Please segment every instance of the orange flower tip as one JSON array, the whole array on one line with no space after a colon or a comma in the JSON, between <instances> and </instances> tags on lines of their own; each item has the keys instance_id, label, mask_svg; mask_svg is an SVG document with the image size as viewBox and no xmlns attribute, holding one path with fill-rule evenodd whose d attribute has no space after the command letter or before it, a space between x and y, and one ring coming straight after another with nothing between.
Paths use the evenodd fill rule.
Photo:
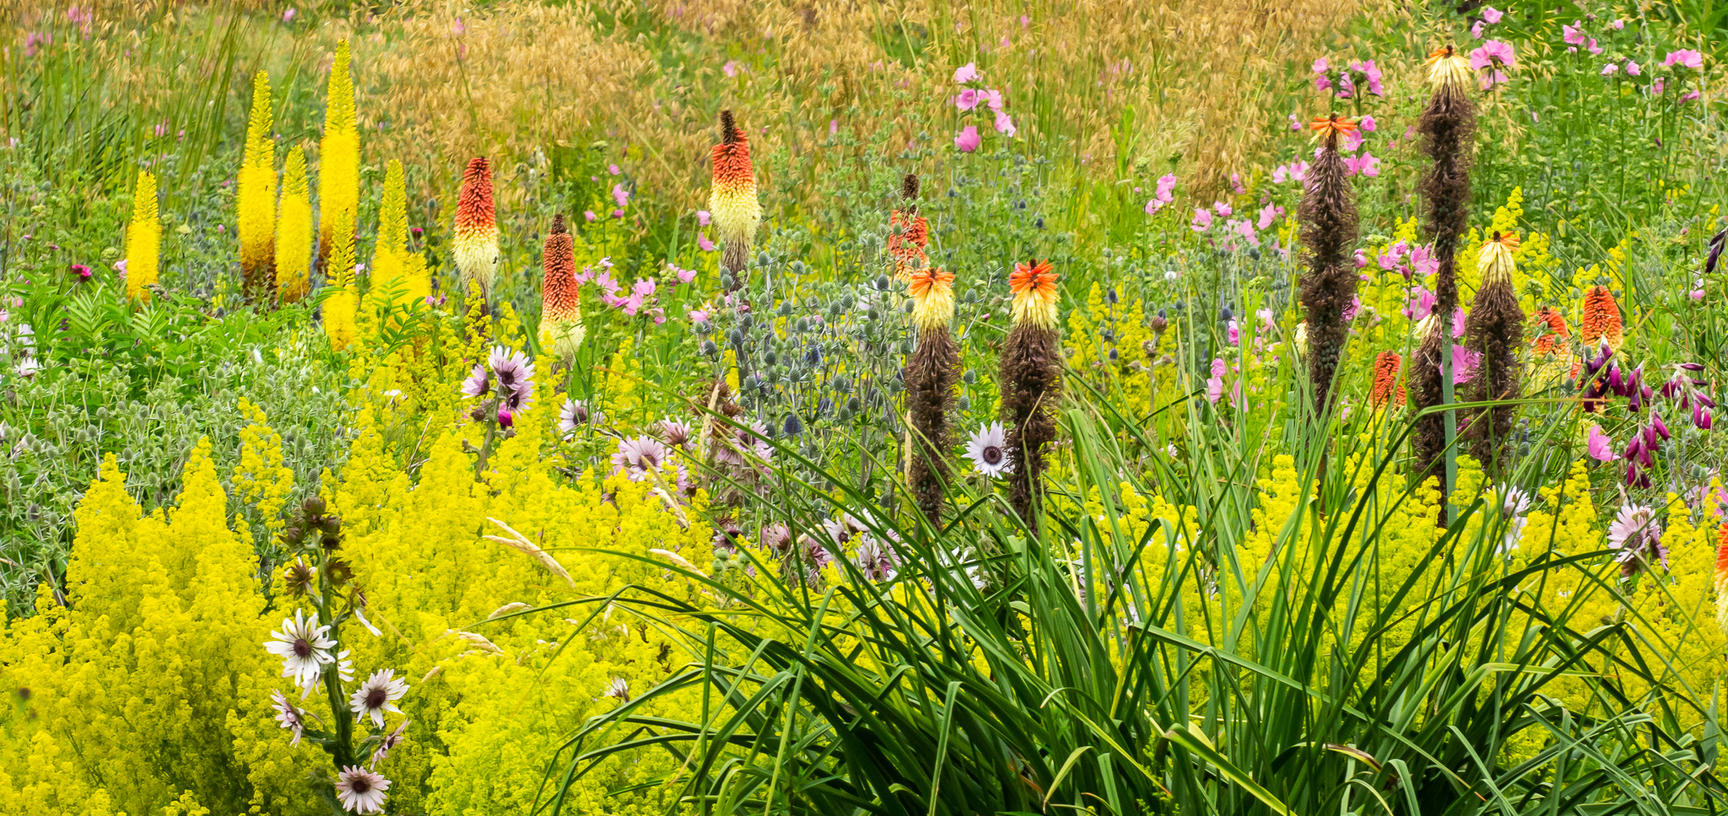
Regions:
<instances>
[{"instance_id":1,"label":"orange flower tip","mask_svg":"<svg viewBox=\"0 0 1728 816\"><path fill-rule=\"evenodd\" d=\"M1454 45L1448 44L1448 45L1437 47L1430 51L1426 64L1432 64L1442 59L1449 58L1456 54Z\"/></svg>"},{"instance_id":2,"label":"orange flower tip","mask_svg":"<svg viewBox=\"0 0 1728 816\"><path fill-rule=\"evenodd\" d=\"M1497 231L1493 235L1492 241L1500 244L1510 250L1516 250L1519 246L1521 242L1517 235L1511 232L1502 233Z\"/></svg>"},{"instance_id":3,"label":"orange flower tip","mask_svg":"<svg viewBox=\"0 0 1728 816\"><path fill-rule=\"evenodd\" d=\"M1316 117L1309 125L1310 129L1316 132L1316 138L1332 139L1339 134L1349 134L1357 131L1358 125L1347 117L1334 114L1326 117Z\"/></svg>"}]
</instances>

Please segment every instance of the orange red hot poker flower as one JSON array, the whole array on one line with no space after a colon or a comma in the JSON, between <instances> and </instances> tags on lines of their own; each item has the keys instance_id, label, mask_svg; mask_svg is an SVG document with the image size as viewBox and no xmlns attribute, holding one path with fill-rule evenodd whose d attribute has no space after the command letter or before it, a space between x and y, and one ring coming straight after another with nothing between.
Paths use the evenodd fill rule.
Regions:
<instances>
[{"instance_id":1,"label":"orange red hot poker flower","mask_svg":"<svg viewBox=\"0 0 1728 816\"><path fill-rule=\"evenodd\" d=\"M580 310L580 289L576 279L573 252L573 239L567 230L564 217L558 214L545 241L543 263L544 271L541 334L542 345L558 356L567 359L572 358L582 342L585 333Z\"/></svg>"},{"instance_id":2,"label":"orange red hot poker flower","mask_svg":"<svg viewBox=\"0 0 1728 816\"><path fill-rule=\"evenodd\" d=\"M1010 287L1012 294L1012 318L1015 323L1027 322L1043 328L1053 328L1056 322L1057 275L1053 270L1050 262L1033 259L1025 263L1017 264L1010 276Z\"/></svg>"},{"instance_id":3,"label":"orange red hot poker flower","mask_svg":"<svg viewBox=\"0 0 1728 816\"><path fill-rule=\"evenodd\" d=\"M483 293L490 292L498 261L498 230L495 217L492 180L488 160L482 156L470 159L460 188L455 223L454 255L456 264L465 283L477 283Z\"/></svg>"},{"instance_id":4,"label":"orange red hot poker flower","mask_svg":"<svg viewBox=\"0 0 1728 816\"><path fill-rule=\"evenodd\" d=\"M892 213L890 222L891 230L888 242L889 252L894 264L894 275L897 280L909 281L917 270L925 266L927 262L925 251L928 241L928 223L926 218L913 211L896 210Z\"/></svg>"},{"instance_id":5,"label":"orange red hot poker flower","mask_svg":"<svg viewBox=\"0 0 1728 816\"><path fill-rule=\"evenodd\" d=\"M952 285L955 278L953 273L939 268L925 267L909 273L909 292L914 300L913 323L921 330L945 330L952 319L954 311L954 300Z\"/></svg>"},{"instance_id":6,"label":"orange red hot poker flower","mask_svg":"<svg viewBox=\"0 0 1728 816\"><path fill-rule=\"evenodd\" d=\"M1728 522L1723 522L1718 531L1718 547L1715 568L1714 583L1717 606L1717 618L1719 625L1728 631Z\"/></svg>"},{"instance_id":7,"label":"orange red hot poker flower","mask_svg":"<svg viewBox=\"0 0 1728 816\"><path fill-rule=\"evenodd\" d=\"M1402 405L1405 401L1405 388L1399 377L1403 358L1397 352L1384 351L1377 355L1375 363L1375 377L1370 397L1370 403L1377 407L1392 405Z\"/></svg>"},{"instance_id":8,"label":"orange red hot poker flower","mask_svg":"<svg viewBox=\"0 0 1728 816\"><path fill-rule=\"evenodd\" d=\"M1580 332L1580 339L1586 347L1593 348L1605 342L1611 351L1617 351L1623 340L1623 323L1620 311L1614 297L1606 287L1598 285L1587 292L1584 298Z\"/></svg>"},{"instance_id":9,"label":"orange red hot poker flower","mask_svg":"<svg viewBox=\"0 0 1728 816\"><path fill-rule=\"evenodd\" d=\"M712 183L709 210L722 239L728 245L727 254L735 257L741 267L744 252L753 239L761 217L748 141L743 130L736 125L731 110L726 110L721 115L722 142L712 148Z\"/></svg>"}]
</instances>

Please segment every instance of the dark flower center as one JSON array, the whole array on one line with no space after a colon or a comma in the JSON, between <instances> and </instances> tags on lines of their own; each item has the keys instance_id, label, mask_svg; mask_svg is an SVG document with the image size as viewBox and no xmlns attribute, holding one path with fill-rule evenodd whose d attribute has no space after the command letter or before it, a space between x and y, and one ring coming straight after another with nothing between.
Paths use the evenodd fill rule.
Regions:
<instances>
[{"instance_id":1,"label":"dark flower center","mask_svg":"<svg viewBox=\"0 0 1728 816\"><path fill-rule=\"evenodd\" d=\"M984 447L981 453L982 458L985 463L992 466L1000 464L1004 458L1004 452L1002 448L994 445L990 445Z\"/></svg>"},{"instance_id":2,"label":"dark flower center","mask_svg":"<svg viewBox=\"0 0 1728 816\"><path fill-rule=\"evenodd\" d=\"M296 656L302 658L310 657L313 651L312 647L308 640L304 638L298 638L293 645L293 651Z\"/></svg>"},{"instance_id":3,"label":"dark flower center","mask_svg":"<svg viewBox=\"0 0 1728 816\"><path fill-rule=\"evenodd\" d=\"M376 709L382 707L387 701L387 694L385 689L381 687L373 687L368 693L365 699L365 705L370 709Z\"/></svg>"},{"instance_id":4,"label":"dark flower center","mask_svg":"<svg viewBox=\"0 0 1728 816\"><path fill-rule=\"evenodd\" d=\"M350 788L353 793L360 794L365 794L371 790L371 784L367 777L356 777L350 780Z\"/></svg>"}]
</instances>

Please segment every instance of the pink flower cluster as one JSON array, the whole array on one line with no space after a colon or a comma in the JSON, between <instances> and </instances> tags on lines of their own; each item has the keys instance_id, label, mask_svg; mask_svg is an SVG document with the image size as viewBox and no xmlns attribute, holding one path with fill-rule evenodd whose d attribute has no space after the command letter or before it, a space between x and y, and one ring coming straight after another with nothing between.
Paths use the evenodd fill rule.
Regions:
<instances>
[{"instance_id":1,"label":"pink flower cluster","mask_svg":"<svg viewBox=\"0 0 1728 816\"><path fill-rule=\"evenodd\" d=\"M1354 99L1359 89L1372 96L1383 96L1382 72L1373 60L1353 60L1337 72L1335 80L1331 73L1329 61L1323 57L1315 60L1312 67L1316 89L1320 91L1331 90L1337 99Z\"/></svg>"},{"instance_id":2,"label":"pink flower cluster","mask_svg":"<svg viewBox=\"0 0 1728 816\"><path fill-rule=\"evenodd\" d=\"M1473 23L1471 30L1473 38L1478 39L1482 38L1486 26L1498 24L1505 13L1490 6L1484 6L1480 18Z\"/></svg>"},{"instance_id":3,"label":"pink flower cluster","mask_svg":"<svg viewBox=\"0 0 1728 816\"><path fill-rule=\"evenodd\" d=\"M1175 174L1167 174L1157 180L1154 198L1149 199L1145 207L1146 214L1150 215L1154 214L1173 201L1173 194L1177 181Z\"/></svg>"},{"instance_id":4,"label":"pink flower cluster","mask_svg":"<svg viewBox=\"0 0 1728 816\"><path fill-rule=\"evenodd\" d=\"M1010 137L1016 135L1017 129L1011 117L1005 110L1005 101L1000 90L983 86L982 77L974 63L969 63L954 71L953 82L964 87L952 100L957 109L963 112L977 111L981 104L993 114L993 125L996 131ZM982 137L976 125L967 124L954 138L954 145L963 152L974 152L982 145Z\"/></svg>"}]
</instances>

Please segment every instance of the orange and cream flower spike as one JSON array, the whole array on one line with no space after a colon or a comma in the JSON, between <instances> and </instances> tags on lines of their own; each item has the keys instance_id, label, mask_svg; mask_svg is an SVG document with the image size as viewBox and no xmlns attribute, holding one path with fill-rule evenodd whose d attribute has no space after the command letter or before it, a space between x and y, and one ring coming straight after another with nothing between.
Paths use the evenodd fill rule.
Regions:
<instances>
[{"instance_id":1,"label":"orange and cream flower spike","mask_svg":"<svg viewBox=\"0 0 1728 816\"><path fill-rule=\"evenodd\" d=\"M1478 257L1478 267L1484 286L1490 283L1503 282L1509 285L1515 265L1513 255L1520 242L1516 235L1510 232L1502 233L1496 232L1480 249Z\"/></svg>"},{"instance_id":2,"label":"orange and cream flower spike","mask_svg":"<svg viewBox=\"0 0 1728 816\"><path fill-rule=\"evenodd\" d=\"M150 172L141 170L138 175L134 195L132 218L125 234L126 256L126 286L128 297L135 300L149 298L148 287L157 284L159 267L160 227L156 178Z\"/></svg>"},{"instance_id":3,"label":"orange and cream flower spike","mask_svg":"<svg viewBox=\"0 0 1728 816\"><path fill-rule=\"evenodd\" d=\"M743 130L737 126L730 109L721 113L722 141L712 148L712 182L709 210L722 240L729 245L736 243L741 251L753 242L761 217L748 141Z\"/></svg>"},{"instance_id":4,"label":"orange and cream flower spike","mask_svg":"<svg viewBox=\"0 0 1728 816\"><path fill-rule=\"evenodd\" d=\"M576 279L573 252L573 239L562 214L556 216L544 244L543 263L544 273L540 339L543 350L567 361L573 358L585 336L585 330L581 315L579 283Z\"/></svg>"},{"instance_id":5,"label":"orange and cream flower spike","mask_svg":"<svg viewBox=\"0 0 1728 816\"><path fill-rule=\"evenodd\" d=\"M1433 50L1426 61L1427 79L1431 87L1437 91L1460 92L1466 91L1473 79L1474 73L1470 66L1469 60L1452 45L1446 45Z\"/></svg>"},{"instance_id":6,"label":"orange and cream flower spike","mask_svg":"<svg viewBox=\"0 0 1728 816\"><path fill-rule=\"evenodd\" d=\"M1586 348L1593 349L1599 344L1605 343L1611 351L1617 351L1623 342L1623 323L1621 313L1611 292L1605 286L1597 285L1587 292L1584 299L1579 338Z\"/></svg>"},{"instance_id":7,"label":"orange and cream flower spike","mask_svg":"<svg viewBox=\"0 0 1728 816\"><path fill-rule=\"evenodd\" d=\"M1012 294L1012 319L1015 324L1026 323L1042 328L1054 329L1057 318L1057 276L1049 261L1032 260L1018 264L1010 277L1010 286Z\"/></svg>"},{"instance_id":8,"label":"orange and cream flower spike","mask_svg":"<svg viewBox=\"0 0 1728 816\"><path fill-rule=\"evenodd\" d=\"M1717 609L1717 621L1724 631L1728 631L1728 521L1724 521L1720 526L1718 532L1718 547L1715 568L1714 581Z\"/></svg>"},{"instance_id":9,"label":"orange and cream flower spike","mask_svg":"<svg viewBox=\"0 0 1728 816\"><path fill-rule=\"evenodd\" d=\"M955 302L952 286L955 277L953 273L934 267L926 267L909 273L909 291L914 301L913 322L920 332L930 330L946 330L951 322L955 311Z\"/></svg>"},{"instance_id":10,"label":"orange and cream flower spike","mask_svg":"<svg viewBox=\"0 0 1728 816\"><path fill-rule=\"evenodd\" d=\"M487 158L475 157L468 164L460 190L455 220L454 257L465 287L477 285L485 296L489 297L499 261L498 230L495 218L492 178Z\"/></svg>"}]
</instances>

